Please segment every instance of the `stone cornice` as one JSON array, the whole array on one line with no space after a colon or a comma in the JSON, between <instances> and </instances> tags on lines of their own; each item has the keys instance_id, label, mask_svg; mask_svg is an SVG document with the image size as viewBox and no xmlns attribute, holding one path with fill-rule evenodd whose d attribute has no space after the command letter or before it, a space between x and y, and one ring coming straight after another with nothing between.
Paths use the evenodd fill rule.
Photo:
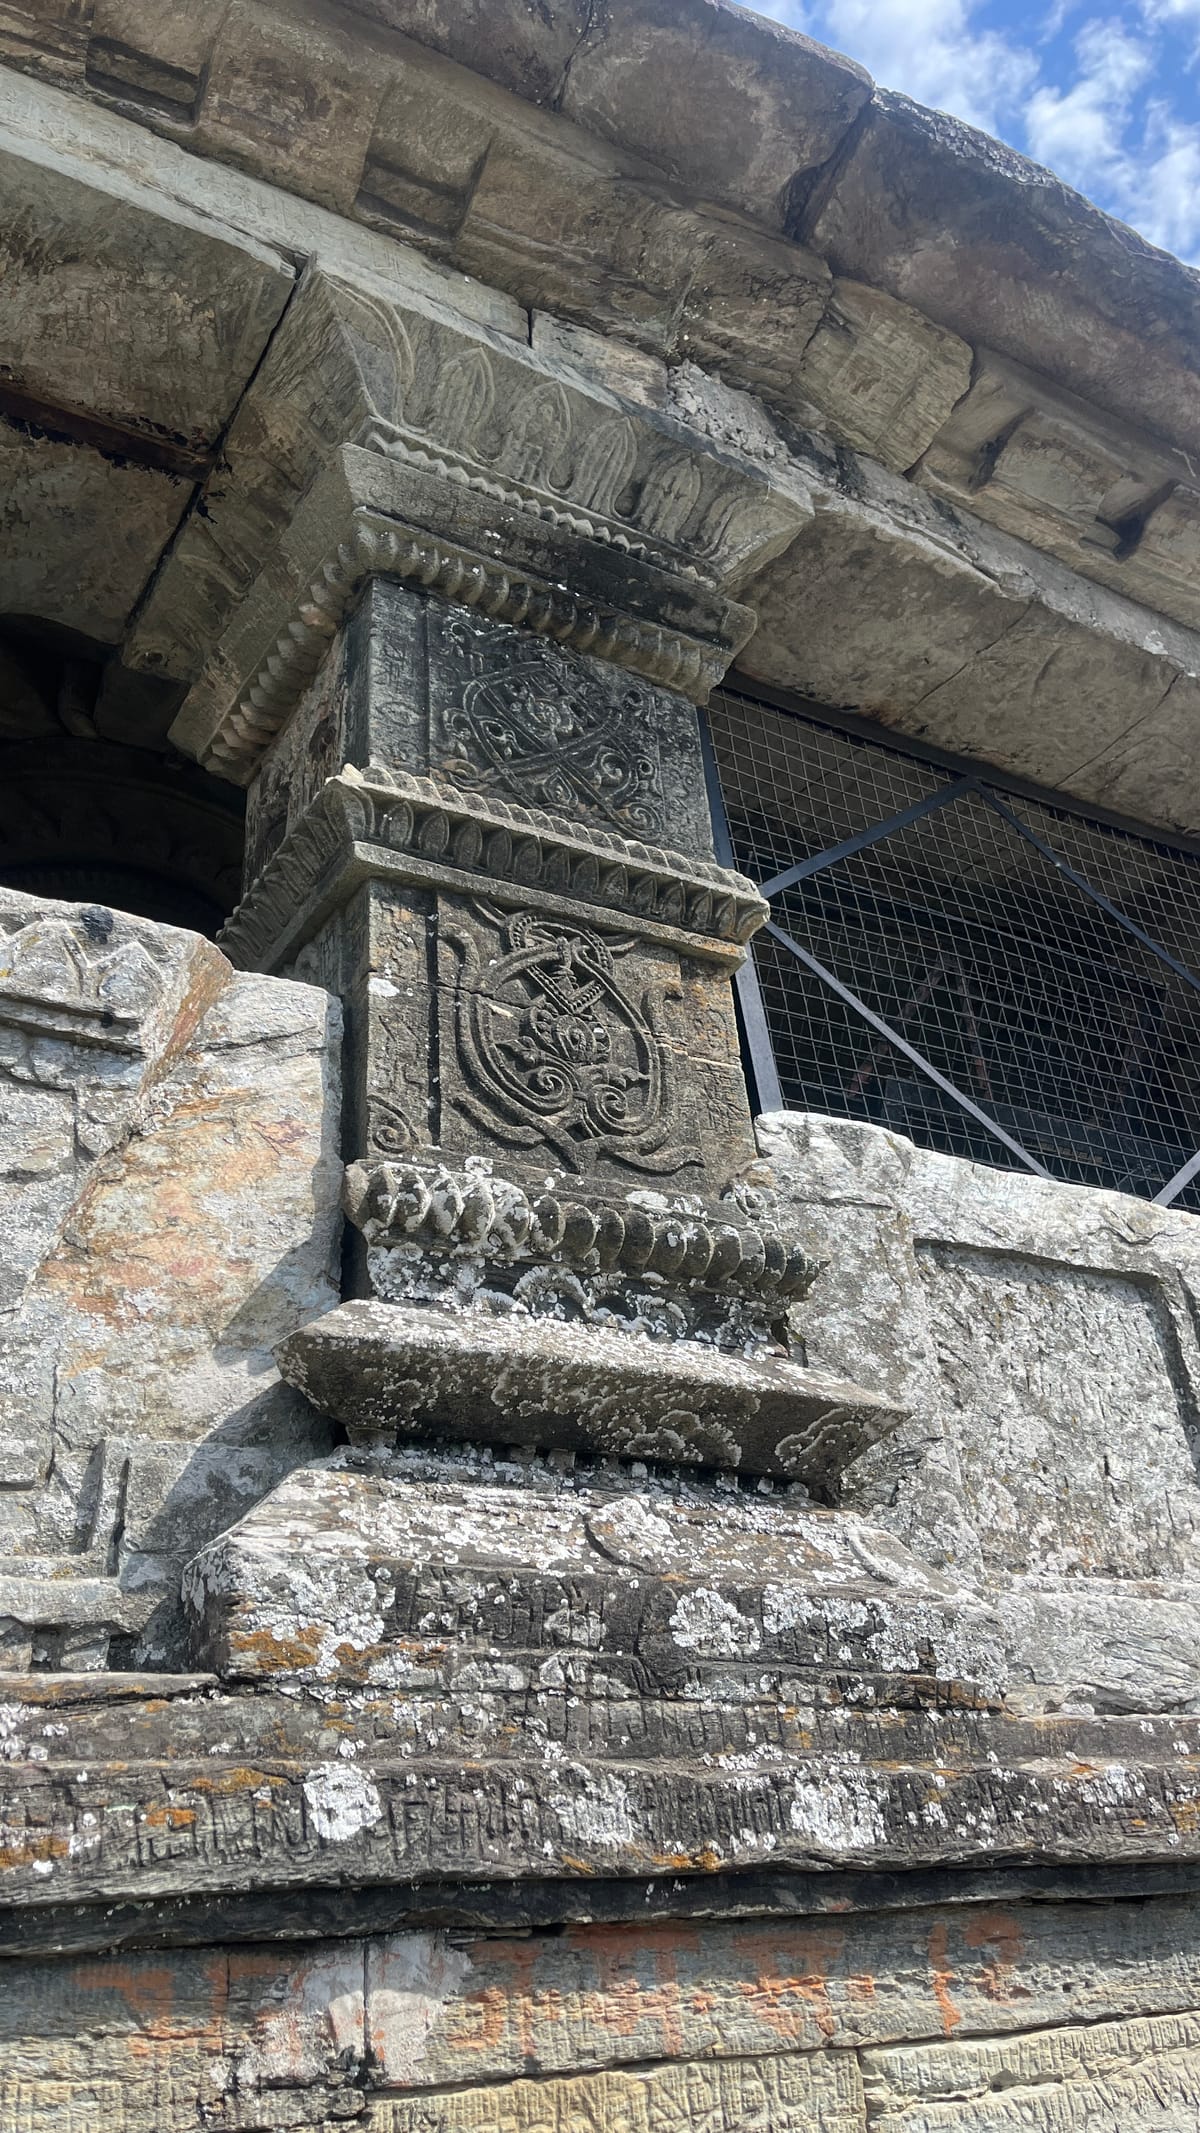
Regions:
<instances>
[{"instance_id":1,"label":"stone cornice","mask_svg":"<svg viewBox=\"0 0 1200 2133\"><path fill-rule=\"evenodd\" d=\"M324 783L312 805L270 858L222 931L220 945L238 967L273 968L294 955L351 870L425 886L435 883L477 894L483 880L492 899L532 908L547 896L555 908L594 918L596 906L611 909L623 930L645 934L702 957L733 960L764 919L768 907L751 883L737 873L585 827L569 831L549 815L494 800L486 802L429 779L396 773L377 783L344 772Z\"/></svg>"},{"instance_id":2,"label":"stone cornice","mask_svg":"<svg viewBox=\"0 0 1200 2133\"><path fill-rule=\"evenodd\" d=\"M876 287L900 328L920 312L972 345L1001 342L1007 355L1191 450L1196 448L1200 399L1194 356L1200 291L1192 271L1108 218L1044 170L952 119L876 90L855 63L724 0L618 0L534 10L510 0L432 7L427 0L293 0L253 12L212 10L201 26L189 11L134 4L121 9L119 38L98 11L70 0L15 0L6 12L0 57L120 111L202 155L225 161L427 250L455 259L485 162L517 136L558 136L579 162L692 202L713 202L743 219L746 251L790 233L797 260ZM287 125L243 87L248 74L287 87ZM702 295L679 304L693 342L706 326ZM660 332L680 322L646 291L640 309Z\"/></svg>"}]
</instances>

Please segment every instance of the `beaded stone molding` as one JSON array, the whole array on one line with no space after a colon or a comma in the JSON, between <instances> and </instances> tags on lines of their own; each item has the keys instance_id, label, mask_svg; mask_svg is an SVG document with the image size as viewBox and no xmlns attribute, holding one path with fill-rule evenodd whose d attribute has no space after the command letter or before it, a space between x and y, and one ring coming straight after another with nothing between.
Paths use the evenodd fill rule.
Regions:
<instances>
[{"instance_id":1,"label":"beaded stone molding","mask_svg":"<svg viewBox=\"0 0 1200 2133\"><path fill-rule=\"evenodd\" d=\"M657 684L702 702L723 677L731 657L752 626L746 610L727 602L724 615L740 623L731 642L707 643L665 626L586 599L532 572L514 570L506 562L379 512L356 510L347 536L327 556L273 642L215 726L198 757L206 769L237 784L249 783L266 748L282 729L363 585L372 574L395 577L450 602L636 671Z\"/></svg>"},{"instance_id":2,"label":"beaded stone molding","mask_svg":"<svg viewBox=\"0 0 1200 2133\"><path fill-rule=\"evenodd\" d=\"M609 1200L580 1200L547 1185L541 1192L498 1176L481 1166L457 1171L437 1165L384 1162L349 1166L343 1203L350 1220L374 1247L417 1246L445 1255L473 1256L501 1263L549 1262L587 1273L620 1273L638 1278L653 1277L673 1287L735 1292L759 1302L785 1305L804 1295L821 1269L789 1234L747 1218L734 1202L669 1201L661 1192L640 1192Z\"/></svg>"}]
</instances>

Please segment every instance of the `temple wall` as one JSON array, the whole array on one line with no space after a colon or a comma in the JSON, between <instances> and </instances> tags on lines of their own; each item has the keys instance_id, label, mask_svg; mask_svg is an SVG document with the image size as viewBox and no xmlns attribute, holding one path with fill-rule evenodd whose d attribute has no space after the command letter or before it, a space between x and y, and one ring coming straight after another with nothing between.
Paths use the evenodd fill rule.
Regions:
<instances>
[{"instance_id":1,"label":"temple wall","mask_svg":"<svg viewBox=\"0 0 1200 2133\"><path fill-rule=\"evenodd\" d=\"M1073 2133L1076 2128L1168 2133L1194 2125L1200 2106L1200 1935L1194 1902L1162 1897L1137 1902L932 1904L916 1909L773 1920L586 1926L505 1936L427 1930L287 1944L266 1940L8 1967L0 2021L0 2111L6 2132L179 2133L198 2126L254 2133L353 2126L375 2133L679 2133L696 2128L785 2133Z\"/></svg>"},{"instance_id":2,"label":"temple wall","mask_svg":"<svg viewBox=\"0 0 1200 2133\"><path fill-rule=\"evenodd\" d=\"M777 1114L759 1122L759 1141L806 1247L826 1263L803 1308L809 1360L835 1370L852 1358L863 1379L909 1406L911 1418L886 1445L860 1459L847 1481L846 1500L951 1574L1005 1591L1004 1619L1042 1696L1051 1678L1049 1646L1075 1678L1060 1683L1065 1696L1104 1708L1194 1707L1197 1618L1192 1602L1200 1527L1200 1482L1197 1478L1197 1298L1200 1293L1200 1220L1123 1194L1050 1182L925 1151L884 1128L818 1115Z\"/></svg>"}]
</instances>

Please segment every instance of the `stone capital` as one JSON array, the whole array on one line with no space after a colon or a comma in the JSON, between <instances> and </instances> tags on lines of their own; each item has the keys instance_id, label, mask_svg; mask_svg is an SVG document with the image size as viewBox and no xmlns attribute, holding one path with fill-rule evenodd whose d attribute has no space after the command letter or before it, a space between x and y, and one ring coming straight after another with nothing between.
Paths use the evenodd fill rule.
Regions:
<instances>
[{"instance_id":1,"label":"stone capital","mask_svg":"<svg viewBox=\"0 0 1200 2133\"><path fill-rule=\"evenodd\" d=\"M174 727L175 742L221 774L245 783L366 579L382 574L605 658L701 702L750 634L754 618L735 598L742 585L787 547L811 513L807 498L769 483L762 466L692 432L666 413L624 400L567 364L410 296L404 300L312 268L278 332L232 428L220 480L188 525L143 618L138 651L143 663L182 672L202 644L206 660Z\"/></svg>"}]
</instances>

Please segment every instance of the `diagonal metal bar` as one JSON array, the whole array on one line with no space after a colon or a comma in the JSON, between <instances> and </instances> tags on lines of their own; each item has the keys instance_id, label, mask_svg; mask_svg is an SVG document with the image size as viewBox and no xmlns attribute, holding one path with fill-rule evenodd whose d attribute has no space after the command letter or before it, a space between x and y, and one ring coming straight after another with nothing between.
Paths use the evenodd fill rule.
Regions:
<instances>
[{"instance_id":1,"label":"diagonal metal bar","mask_svg":"<svg viewBox=\"0 0 1200 2133\"><path fill-rule=\"evenodd\" d=\"M1200 1170L1200 1150L1184 1164L1158 1193L1153 1196L1152 1204L1167 1206L1172 1204L1182 1190L1190 1183Z\"/></svg>"},{"instance_id":2,"label":"diagonal metal bar","mask_svg":"<svg viewBox=\"0 0 1200 2133\"><path fill-rule=\"evenodd\" d=\"M734 977L734 993L753 1087L752 1102L756 1112L765 1114L784 1110L785 1106L758 974L751 951L747 951ZM721 865L736 870L737 866L707 717L702 709L698 713L702 760L712 825L715 856Z\"/></svg>"},{"instance_id":3,"label":"diagonal metal bar","mask_svg":"<svg viewBox=\"0 0 1200 2133\"><path fill-rule=\"evenodd\" d=\"M835 846L805 859L768 881L759 884L760 893L769 899L791 886L864 849L976 790L976 780L963 776L883 821L859 832Z\"/></svg>"},{"instance_id":4,"label":"diagonal metal bar","mask_svg":"<svg viewBox=\"0 0 1200 2133\"><path fill-rule=\"evenodd\" d=\"M1052 1174L984 1110L947 1078L894 1028L870 1009L863 1000L773 921L767 920L764 930L801 961L877 1032L897 1049L945 1094L996 1138L1030 1170L1044 1179L1052 1180Z\"/></svg>"},{"instance_id":5,"label":"diagonal metal bar","mask_svg":"<svg viewBox=\"0 0 1200 2133\"><path fill-rule=\"evenodd\" d=\"M1176 958L1067 862L1034 832L987 787L977 786L979 798L1005 820L1064 876L1189 985L1195 991L1200 993L1200 977Z\"/></svg>"}]
</instances>

